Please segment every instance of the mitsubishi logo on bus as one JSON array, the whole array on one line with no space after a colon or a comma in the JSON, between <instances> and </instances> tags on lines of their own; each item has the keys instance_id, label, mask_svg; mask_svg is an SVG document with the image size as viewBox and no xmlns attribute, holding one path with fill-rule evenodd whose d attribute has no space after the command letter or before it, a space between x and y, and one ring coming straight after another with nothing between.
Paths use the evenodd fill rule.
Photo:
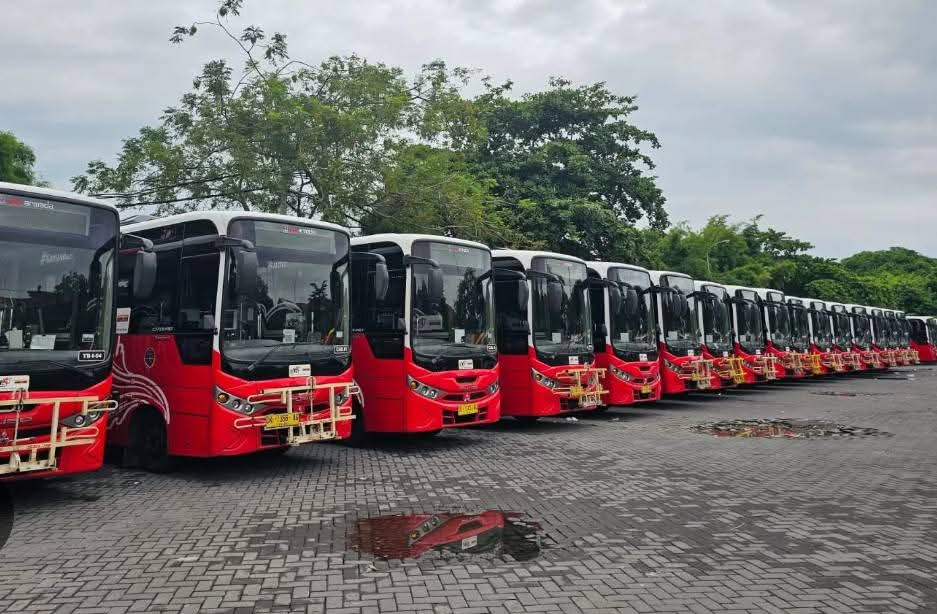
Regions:
<instances>
[{"instance_id":1,"label":"mitsubishi logo on bus","mask_svg":"<svg viewBox=\"0 0 937 614\"><path fill-rule=\"evenodd\" d=\"M152 368L155 363L155 351L152 347L148 347L145 351L143 359L144 363L147 368Z\"/></svg>"}]
</instances>

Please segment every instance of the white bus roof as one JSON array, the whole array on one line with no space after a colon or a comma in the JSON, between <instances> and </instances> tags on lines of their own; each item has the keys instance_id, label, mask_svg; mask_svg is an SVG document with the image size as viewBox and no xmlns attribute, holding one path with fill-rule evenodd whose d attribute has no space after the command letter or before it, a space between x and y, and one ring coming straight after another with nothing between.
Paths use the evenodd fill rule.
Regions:
<instances>
[{"instance_id":1,"label":"white bus roof","mask_svg":"<svg viewBox=\"0 0 937 614\"><path fill-rule=\"evenodd\" d=\"M622 268L650 274L648 270L640 266L622 263L602 261L587 261L586 263L588 267L600 275L603 280L607 278L609 270L615 268Z\"/></svg>"},{"instance_id":2,"label":"white bus roof","mask_svg":"<svg viewBox=\"0 0 937 614\"><path fill-rule=\"evenodd\" d=\"M932 316L909 315L905 317L910 320L912 319L915 320L928 321L933 319L937 319L933 316Z\"/></svg>"},{"instance_id":3,"label":"white bus roof","mask_svg":"<svg viewBox=\"0 0 937 614\"><path fill-rule=\"evenodd\" d=\"M445 236L428 234L406 233L382 233L377 234L352 237L351 246L375 243L393 243L401 247L405 254L411 254L412 246L414 242L421 241L432 241L465 246L490 251L490 248L486 245L478 242Z\"/></svg>"},{"instance_id":4,"label":"white bus roof","mask_svg":"<svg viewBox=\"0 0 937 614\"><path fill-rule=\"evenodd\" d=\"M728 287L724 284L710 281L702 280L694 280L694 289L697 291L701 291L705 287L717 287L725 289Z\"/></svg>"},{"instance_id":5,"label":"white bus roof","mask_svg":"<svg viewBox=\"0 0 937 614\"><path fill-rule=\"evenodd\" d=\"M655 284L659 285L662 277L666 276L679 277L688 279L692 280L692 277L684 273L672 271L662 270L649 270L652 280Z\"/></svg>"},{"instance_id":6,"label":"white bus roof","mask_svg":"<svg viewBox=\"0 0 937 614\"><path fill-rule=\"evenodd\" d=\"M38 198L46 198L55 199L104 208L114 211L118 211L114 205L107 201L76 193L57 190L49 188L4 182L0 182L0 192L15 193L19 195L30 196Z\"/></svg>"},{"instance_id":7,"label":"white bus roof","mask_svg":"<svg viewBox=\"0 0 937 614\"><path fill-rule=\"evenodd\" d=\"M167 225L199 220L208 220L214 222L221 233L226 233L230 222L236 219L250 219L292 224L300 224L350 234L348 229L339 225L326 222L278 214L249 211L195 211L147 220L126 225L121 229L132 232L162 227Z\"/></svg>"},{"instance_id":8,"label":"white bus roof","mask_svg":"<svg viewBox=\"0 0 937 614\"><path fill-rule=\"evenodd\" d=\"M492 258L513 258L519 261L525 270L530 268L532 260L539 257L546 258L551 258L567 260L585 265L585 261L577 257L563 254L545 251L526 250L497 249L492 251Z\"/></svg>"}]
</instances>

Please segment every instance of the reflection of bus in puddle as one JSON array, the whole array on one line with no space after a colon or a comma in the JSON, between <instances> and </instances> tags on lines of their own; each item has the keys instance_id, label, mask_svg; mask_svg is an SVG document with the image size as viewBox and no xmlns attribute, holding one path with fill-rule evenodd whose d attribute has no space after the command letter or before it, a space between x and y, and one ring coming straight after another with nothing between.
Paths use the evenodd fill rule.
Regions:
<instances>
[{"instance_id":1,"label":"reflection of bus in puddle","mask_svg":"<svg viewBox=\"0 0 937 614\"><path fill-rule=\"evenodd\" d=\"M525 519L521 514L496 511L486 511L478 514L463 514L445 513L387 516L359 520L351 540L352 549L384 559L415 559L431 551L478 555L490 553L518 561L532 560L540 554L540 525Z\"/></svg>"}]
</instances>

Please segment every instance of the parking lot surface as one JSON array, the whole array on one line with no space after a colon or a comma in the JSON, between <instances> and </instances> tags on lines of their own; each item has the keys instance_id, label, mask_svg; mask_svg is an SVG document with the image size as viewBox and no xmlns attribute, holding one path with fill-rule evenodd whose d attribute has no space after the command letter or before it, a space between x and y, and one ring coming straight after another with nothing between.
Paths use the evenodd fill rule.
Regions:
<instances>
[{"instance_id":1,"label":"parking lot surface","mask_svg":"<svg viewBox=\"0 0 937 614\"><path fill-rule=\"evenodd\" d=\"M107 612L298 611L339 613L416 612L937 612L937 369L918 366L878 377L786 383L713 395L696 395L652 405L523 426L508 420L487 429L448 431L433 439L386 440L367 450L323 443L292 450L285 456L187 461L176 474L153 475L108 465L98 473L60 480L17 484L12 489L16 513L12 535L0 552L0 612ZM797 439L718 437L692 430L695 425L719 420L763 417L812 418L885 431L879 435Z\"/></svg>"}]
</instances>

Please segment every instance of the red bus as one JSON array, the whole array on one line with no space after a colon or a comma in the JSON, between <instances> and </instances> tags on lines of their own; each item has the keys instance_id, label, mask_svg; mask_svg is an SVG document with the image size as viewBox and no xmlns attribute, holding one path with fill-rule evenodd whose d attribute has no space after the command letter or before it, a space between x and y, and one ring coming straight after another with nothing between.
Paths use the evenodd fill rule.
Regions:
<instances>
[{"instance_id":1,"label":"red bus","mask_svg":"<svg viewBox=\"0 0 937 614\"><path fill-rule=\"evenodd\" d=\"M920 362L931 363L937 362L937 318L926 316L913 316L907 316L907 321L911 328L910 337L911 346L918 354Z\"/></svg>"},{"instance_id":2,"label":"red bus","mask_svg":"<svg viewBox=\"0 0 937 614\"><path fill-rule=\"evenodd\" d=\"M716 389L736 386L745 382L745 375L742 364L743 360L734 354L734 332L728 292L723 285L707 281L694 281L694 292L698 327L702 337L702 357L712 362L711 388Z\"/></svg>"},{"instance_id":3,"label":"red bus","mask_svg":"<svg viewBox=\"0 0 937 614\"><path fill-rule=\"evenodd\" d=\"M737 286L725 286L730 298L735 336L735 355L743 360L742 366L746 384L753 384L775 380L783 376L784 370L775 354L767 352L767 339L763 314L762 300L757 290L753 288Z\"/></svg>"},{"instance_id":4,"label":"red bus","mask_svg":"<svg viewBox=\"0 0 937 614\"><path fill-rule=\"evenodd\" d=\"M894 331L883 309L876 307L870 307L873 350L879 354L886 368L894 367L898 366L897 341L894 335Z\"/></svg>"},{"instance_id":5,"label":"red bus","mask_svg":"<svg viewBox=\"0 0 937 614\"><path fill-rule=\"evenodd\" d=\"M595 366L606 371L602 382L608 391L604 406L623 405L659 400L661 386L655 334L653 294L648 291L651 285L650 275L646 269L630 265L606 262L587 262L589 279L593 329L593 345L595 352Z\"/></svg>"},{"instance_id":6,"label":"red bus","mask_svg":"<svg viewBox=\"0 0 937 614\"><path fill-rule=\"evenodd\" d=\"M811 338L810 317L807 307L802 299L795 297L787 296L786 300L789 312L791 325L791 349L801 355L801 362L804 367L805 376L817 376L823 372L819 357L811 352Z\"/></svg>"},{"instance_id":7,"label":"red bus","mask_svg":"<svg viewBox=\"0 0 937 614\"><path fill-rule=\"evenodd\" d=\"M851 349L858 354L866 370L877 370L885 368L881 356L874 348L870 308L864 306L846 303L845 308L851 319L853 344Z\"/></svg>"},{"instance_id":8,"label":"red bus","mask_svg":"<svg viewBox=\"0 0 937 614\"><path fill-rule=\"evenodd\" d=\"M843 362L841 354L834 349L832 321L826 302L813 299L802 299L806 302L809 317L811 336L811 354L817 357L812 360L819 361L819 375L845 372L846 368Z\"/></svg>"},{"instance_id":9,"label":"red bus","mask_svg":"<svg viewBox=\"0 0 937 614\"><path fill-rule=\"evenodd\" d=\"M575 257L551 252L513 250L496 250L492 253L499 276L497 287L498 348L502 379L503 414L526 422L563 412L595 409L604 403L603 370L595 365L588 273L585 261Z\"/></svg>"},{"instance_id":10,"label":"red bus","mask_svg":"<svg viewBox=\"0 0 937 614\"><path fill-rule=\"evenodd\" d=\"M784 293L779 290L767 288L758 288L758 293L762 300L762 309L766 332L765 353L776 357L779 377L799 379L807 377L810 373L809 357L807 353L809 342L797 338L797 330L791 310ZM810 326L804 321L805 329Z\"/></svg>"},{"instance_id":11,"label":"red bus","mask_svg":"<svg viewBox=\"0 0 937 614\"><path fill-rule=\"evenodd\" d=\"M500 420L501 398L494 316L493 274L489 247L479 243L434 235L382 234L353 238L353 348L359 384L363 390L364 406L354 406L360 417L355 422L353 441L362 443L367 433L418 433L432 435L444 428L486 424ZM390 279L383 300L376 299L371 281L378 265L386 268Z\"/></svg>"},{"instance_id":12,"label":"red bus","mask_svg":"<svg viewBox=\"0 0 937 614\"><path fill-rule=\"evenodd\" d=\"M907 364L920 364L920 358L919 353L915 350L911 341L911 325L907 318L907 315L902 311L895 311L898 327L898 335L899 345L903 352L905 360Z\"/></svg>"},{"instance_id":13,"label":"red bus","mask_svg":"<svg viewBox=\"0 0 937 614\"><path fill-rule=\"evenodd\" d=\"M831 320L833 351L839 353L845 371L850 372L864 371L866 367L861 355L853 350L854 340L851 319L844 304L830 303L828 307Z\"/></svg>"},{"instance_id":14,"label":"red bus","mask_svg":"<svg viewBox=\"0 0 937 614\"><path fill-rule=\"evenodd\" d=\"M662 394L679 394L687 391L712 389L713 381L712 361L703 358L696 309L694 280L683 273L667 271L650 271L653 284L651 290L656 296L659 358L661 362L662 384Z\"/></svg>"},{"instance_id":15,"label":"red bus","mask_svg":"<svg viewBox=\"0 0 937 614\"><path fill-rule=\"evenodd\" d=\"M120 401L110 428L111 443L125 448L125 462L156 472L171 470L176 456L205 457L238 455L265 450L282 452L292 445L347 437L351 428L353 397L359 392L352 379L349 315L349 231L339 226L281 215L209 210L154 219L140 216L125 220L122 231L152 242L158 268L153 289L143 298L124 291L123 279L134 273L132 266L121 266L118 294L118 338L114 366L114 385Z\"/></svg>"},{"instance_id":16,"label":"red bus","mask_svg":"<svg viewBox=\"0 0 937 614\"><path fill-rule=\"evenodd\" d=\"M0 182L0 480L76 473L98 469L102 465L108 413L117 405L110 399L114 319L115 274L118 255L119 224L117 211L112 205L79 195ZM136 287L142 287L146 279L137 279ZM141 252L141 260L153 256ZM141 275L147 271L141 264Z\"/></svg>"}]
</instances>

